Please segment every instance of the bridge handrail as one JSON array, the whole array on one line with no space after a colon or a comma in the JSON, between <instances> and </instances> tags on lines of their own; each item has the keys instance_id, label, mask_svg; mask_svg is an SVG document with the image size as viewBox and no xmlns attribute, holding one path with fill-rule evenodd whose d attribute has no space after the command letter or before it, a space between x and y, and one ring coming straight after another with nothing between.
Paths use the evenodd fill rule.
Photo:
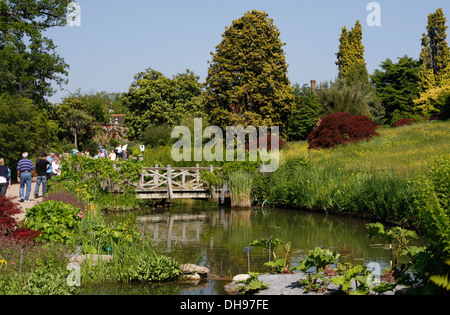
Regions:
<instances>
[{"instance_id":1,"label":"bridge handrail","mask_svg":"<svg viewBox=\"0 0 450 315\"><path fill-rule=\"evenodd\" d=\"M158 190L167 190L169 197L173 195L173 189L176 188L181 189L206 190L205 182L200 179L200 171L206 171L213 172L215 168L211 165L210 167L200 167L197 163L197 167L173 167L169 165L165 167L161 167L157 165L154 167L144 167L141 174L137 188L143 190L143 189L151 191ZM150 177L149 181L145 180ZM186 178L192 178L189 180Z\"/></svg>"},{"instance_id":2,"label":"bridge handrail","mask_svg":"<svg viewBox=\"0 0 450 315\"><path fill-rule=\"evenodd\" d=\"M186 171L193 170L204 170L209 171L212 169L210 168L214 169L215 168L211 166L211 167L170 167L171 170L188 170ZM143 167L142 170L168 170L168 167Z\"/></svg>"}]
</instances>

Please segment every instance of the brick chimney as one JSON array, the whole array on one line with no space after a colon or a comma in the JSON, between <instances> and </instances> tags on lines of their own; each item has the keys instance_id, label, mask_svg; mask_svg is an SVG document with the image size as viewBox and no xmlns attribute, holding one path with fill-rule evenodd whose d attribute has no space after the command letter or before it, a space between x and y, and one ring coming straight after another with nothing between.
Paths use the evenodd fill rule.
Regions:
<instances>
[{"instance_id":1,"label":"brick chimney","mask_svg":"<svg viewBox=\"0 0 450 315\"><path fill-rule=\"evenodd\" d=\"M316 80L311 80L311 90L314 92L316 88Z\"/></svg>"}]
</instances>

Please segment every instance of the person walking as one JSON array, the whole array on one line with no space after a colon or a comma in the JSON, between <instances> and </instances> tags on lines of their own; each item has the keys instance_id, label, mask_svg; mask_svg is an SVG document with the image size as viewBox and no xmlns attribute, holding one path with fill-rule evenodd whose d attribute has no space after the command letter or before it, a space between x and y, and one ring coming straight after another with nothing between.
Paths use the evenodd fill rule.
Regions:
<instances>
[{"instance_id":1,"label":"person walking","mask_svg":"<svg viewBox=\"0 0 450 315\"><path fill-rule=\"evenodd\" d=\"M38 159L36 163L36 185L34 193L35 200L39 197L39 192L40 186L42 183L42 196L45 197L47 190L47 166L52 163L50 163L47 159L47 154L43 154L41 159Z\"/></svg>"},{"instance_id":2,"label":"person walking","mask_svg":"<svg viewBox=\"0 0 450 315\"><path fill-rule=\"evenodd\" d=\"M25 152L22 154L22 158L19 162L17 166L17 177L20 184L19 189L20 198L20 202L30 202L29 197L31 190L31 184L35 177L34 173L35 168L33 162L27 158L29 153ZM25 184L26 188L25 195L24 194Z\"/></svg>"},{"instance_id":3,"label":"person walking","mask_svg":"<svg viewBox=\"0 0 450 315\"><path fill-rule=\"evenodd\" d=\"M8 190L11 186L11 178L9 169L4 163L4 159L2 158L0 158L0 195L6 196L7 188Z\"/></svg>"},{"instance_id":4,"label":"person walking","mask_svg":"<svg viewBox=\"0 0 450 315\"><path fill-rule=\"evenodd\" d=\"M47 161L51 163L47 166L46 177L47 175L47 183L50 180L53 174L52 169L52 164L53 160L55 157L56 156L55 153L49 153L51 154L46 157Z\"/></svg>"}]
</instances>

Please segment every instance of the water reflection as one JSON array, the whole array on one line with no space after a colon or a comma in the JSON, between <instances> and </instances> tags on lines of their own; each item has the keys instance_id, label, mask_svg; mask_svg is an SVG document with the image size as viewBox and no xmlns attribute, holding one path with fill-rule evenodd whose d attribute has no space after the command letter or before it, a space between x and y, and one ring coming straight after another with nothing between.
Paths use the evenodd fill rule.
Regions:
<instances>
[{"instance_id":1,"label":"water reflection","mask_svg":"<svg viewBox=\"0 0 450 315\"><path fill-rule=\"evenodd\" d=\"M144 234L151 236L156 244L164 247L183 263L194 263L209 267L215 275L222 277L231 277L237 274L248 272L248 266L247 255L242 251L251 241L272 236L292 243L291 264L296 264L301 257L309 250L318 247L334 249L341 254L341 263L367 264L371 262L379 262L382 268L388 267L391 259L389 250L385 247L382 239L368 239L366 227L367 221L296 210L240 209L218 208L214 205L190 203L175 205L171 211L157 211L136 218L137 224ZM270 270L263 264L269 260L268 251L256 247L251 254L250 269L256 272L266 272Z\"/></svg>"}]
</instances>

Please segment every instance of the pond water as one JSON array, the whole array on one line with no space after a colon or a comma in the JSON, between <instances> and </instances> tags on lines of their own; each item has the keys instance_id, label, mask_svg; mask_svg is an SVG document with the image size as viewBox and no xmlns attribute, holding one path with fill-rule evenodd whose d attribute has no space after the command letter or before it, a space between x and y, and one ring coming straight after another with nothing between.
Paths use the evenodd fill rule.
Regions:
<instances>
[{"instance_id":1,"label":"pond water","mask_svg":"<svg viewBox=\"0 0 450 315\"><path fill-rule=\"evenodd\" d=\"M372 262L379 263L382 269L389 267L391 259L390 251L382 238L369 239L365 225L370 222L365 220L298 210L258 208L250 209L240 209L220 208L216 204L189 201L175 204L171 209L151 210L135 215L136 224L143 233L151 237L157 245L161 247L182 263L191 263L208 267L215 276L224 279L231 278L236 275L251 272L270 272L269 267L263 265L269 260L269 251L255 246L249 255L243 251L252 241L270 237L291 243L291 252L289 256L290 265L296 265L307 251L319 247L333 249L341 255L340 262L366 265ZM85 294L158 295L224 295L223 287L229 280L212 281L208 280L196 284L176 283L169 283L145 285L114 285L86 288ZM285 254L280 247L276 251L280 257Z\"/></svg>"}]
</instances>

